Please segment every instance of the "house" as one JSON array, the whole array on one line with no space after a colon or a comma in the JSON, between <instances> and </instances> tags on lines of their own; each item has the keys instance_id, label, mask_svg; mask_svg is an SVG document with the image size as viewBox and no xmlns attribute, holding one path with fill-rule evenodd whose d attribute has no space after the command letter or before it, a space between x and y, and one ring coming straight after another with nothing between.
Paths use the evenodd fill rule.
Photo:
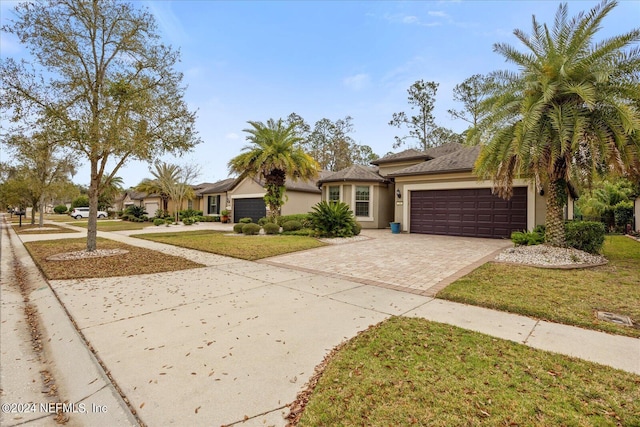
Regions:
<instances>
[{"instance_id":1,"label":"house","mask_svg":"<svg viewBox=\"0 0 640 427\"><path fill-rule=\"evenodd\" d=\"M229 210L233 222L238 222L240 218L250 217L255 222L267 215L267 208L264 201L265 190L262 182L256 178L245 177L229 178L200 189L197 194L203 201L203 215L219 215L222 210ZM285 215L306 213L321 200L321 191L314 181L287 179L285 183L286 190L285 195L285 203L282 207L281 214ZM327 173L323 171L319 174L322 177Z\"/></svg>"},{"instance_id":2,"label":"house","mask_svg":"<svg viewBox=\"0 0 640 427\"><path fill-rule=\"evenodd\" d=\"M318 184L321 188L323 200L341 200L349 205L364 228L386 228L390 222L399 222L403 231L413 233L436 234L478 237L501 238L509 237L512 231L531 230L536 226L545 222L546 204L543 191L538 192L533 183L523 179L514 180L513 198L506 200L492 194L492 181L479 180L472 171L481 147L468 147L458 143L449 143L423 151L411 149L385 156L372 162L373 167L352 166L321 179ZM567 216L572 218L572 213L569 209Z\"/></svg>"}]
</instances>

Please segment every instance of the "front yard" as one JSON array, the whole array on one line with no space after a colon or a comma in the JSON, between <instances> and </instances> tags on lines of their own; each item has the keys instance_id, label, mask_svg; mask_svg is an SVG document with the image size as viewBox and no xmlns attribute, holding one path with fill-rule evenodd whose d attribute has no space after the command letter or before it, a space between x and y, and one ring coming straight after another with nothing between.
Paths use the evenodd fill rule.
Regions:
<instances>
[{"instance_id":1,"label":"front yard","mask_svg":"<svg viewBox=\"0 0 640 427\"><path fill-rule=\"evenodd\" d=\"M140 230L146 227L153 225L147 222L133 222L117 220L98 220L97 225L97 230L106 232L128 230ZM88 221L84 220L72 220L66 222L70 225L87 228L88 224Z\"/></svg>"},{"instance_id":2,"label":"front yard","mask_svg":"<svg viewBox=\"0 0 640 427\"><path fill-rule=\"evenodd\" d=\"M640 426L640 376L580 360L534 349L519 344L451 326L420 319L396 317L371 328L350 341L330 359L302 415L299 426L337 425L344 426L374 425L379 426L404 425L455 426L490 425L494 426L615 425Z\"/></svg>"},{"instance_id":3,"label":"front yard","mask_svg":"<svg viewBox=\"0 0 640 427\"><path fill-rule=\"evenodd\" d=\"M262 235L250 236L225 232L206 230L169 233L157 233L133 235L135 237L192 249L248 260L255 260L298 251L324 246L325 244L313 238L304 236L276 235Z\"/></svg>"},{"instance_id":4,"label":"front yard","mask_svg":"<svg viewBox=\"0 0 640 427\"><path fill-rule=\"evenodd\" d=\"M202 267L202 265L180 257L168 255L155 251L105 239L98 238L98 249L123 249L129 252L121 255L73 260L55 261L48 261L48 257L58 254L84 250L86 246L86 237L76 239L52 240L43 241L27 242L25 246L38 266L49 280L62 279L71 279L101 277L110 277L174 271L192 268Z\"/></svg>"},{"instance_id":5,"label":"front yard","mask_svg":"<svg viewBox=\"0 0 640 427\"><path fill-rule=\"evenodd\" d=\"M631 317L636 323L640 323L640 243L624 236L613 235L606 238L603 253L609 261L608 265L588 269L570 270L549 269L493 263L486 264L450 285L439 293L436 297L454 301L521 314L545 320L634 337L640 337L640 329L622 326L596 319L596 311L611 312Z\"/></svg>"}]
</instances>

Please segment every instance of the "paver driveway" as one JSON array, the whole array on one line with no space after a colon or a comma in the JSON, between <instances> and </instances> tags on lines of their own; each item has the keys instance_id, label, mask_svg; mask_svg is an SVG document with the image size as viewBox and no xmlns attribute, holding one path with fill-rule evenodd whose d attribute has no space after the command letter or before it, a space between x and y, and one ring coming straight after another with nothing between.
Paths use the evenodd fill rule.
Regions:
<instances>
[{"instance_id":1,"label":"paver driveway","mask_svg":"<svg viewBox=\"0 0 640 427\"><path fill-rule=\"evenodd\" d=\"M393 234L388 230L363 230L361 235L369 239L346 244L334 245L312 250L273 257L262 261L274 265L279 265L298 270L323 274L338 278L395 289L427 296L432 296L445 286L495 256L496 252L513 244L507 240L412 234Z\"/></svg>"}]
</instances>

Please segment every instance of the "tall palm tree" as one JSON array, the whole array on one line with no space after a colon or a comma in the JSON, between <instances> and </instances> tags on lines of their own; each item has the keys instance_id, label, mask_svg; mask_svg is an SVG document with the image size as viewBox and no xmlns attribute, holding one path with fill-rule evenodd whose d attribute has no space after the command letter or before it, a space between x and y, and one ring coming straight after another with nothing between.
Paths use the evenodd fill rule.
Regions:
<instances>
[{"instance_id":1,"label":"tall palm tree","mask_svg":"<svg viewBox=\"0 0 640 427\"><path fill-rule=\"evenodd\" d=\"M162 210L167 213L168 209L168 205L169 195L164 192L157 179L144 178L141 182L134 187L134 190L148 195L151 194L158 194L162 202Z\"/></svg>"},{"instance_id":2,"label":"tall palm tree","mask_svg":"<svg viewBox=\"0 0 640 427\"><path fill-rule=\"evenodd\" d=\"M118 194L119 194L124 190L123 186L124 182L122 178L118 176L114 176L110 177L103 175L101 182L99 194L98 199L98 209L103 210L107 210L111 208Z\"/></svg>"},{"instance_id":3,"label":"tall palm tree","mask_svg":"<svg viewBox=\"0 0 640 427\"><path fill-rule=\"evenodd\" d=\"M273 221L279 215L281 207L284 203L285 184L287 177L293 179L311 179L316 176L318 168L317 162L297 145L302 140L295 131L296 123L286 125L281 118L277 121L269 119L266 124L261 122L249 121L251 128L243 130L249 134L246 139L253 144L243 147L242 153L229 161L228 166L231 172L252 177L258 177L264 180L266 193L264 197L265 202L269 208L269 214Z\"/></svg>"},{"instance_id":4,"label":"tall palm tree","mask_svg":"<svg viewBox=\"0 0 640 427\"><path fill-rule=\"evenodd\" d=\"M546 207L547 242L555 246L565 246L563 206L566 202L569 182L579 186L597 176L611 173L623 175L639 174L640 159L640 49L632 46L640 40L640 29L594 43L594 37L606 15L617 5L615 1L605 1L586 13L580 13L569 21L567 4L559 5L552 29L538 22L534 15L531 35L515 29L514 34L528 50L523 53L506 44L496 44L493 49L519 68L517 72L505 71L491 73L496 85L482 107L488 114L468 135L470 142L484 145L475 166L479 177L494 180L494 188L502 197L510 197L514 177L525 177L534 180L538 189L547 188Z\"/></svg>"}]
</instances>

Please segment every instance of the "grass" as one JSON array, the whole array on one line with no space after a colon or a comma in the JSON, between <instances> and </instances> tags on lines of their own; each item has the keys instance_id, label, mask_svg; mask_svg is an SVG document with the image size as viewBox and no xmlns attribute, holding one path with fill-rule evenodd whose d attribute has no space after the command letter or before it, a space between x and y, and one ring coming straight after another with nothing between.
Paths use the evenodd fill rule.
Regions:
<instances>
[{"instance_id":1,"label":"grass","mask_svg":"<svg viewBox=\"0 0 640 427\"><path fill-rule=\"evenodd\" d=\"M363 426L420 425L424 426L483 425L564 425L581 426L604 425L640 425L640 376L588 362L530 348L522 345L451 326L414 318L392 318L355 337L330 359L300 419L299 426Z\"/></svg>"},{"instance_id":2,"label":"grass","mask_svg":"<svg viewBox=\"0 0 640 427\"><path fill-rule=\"evenodd\" d=\"M134 230L140 230L153 224L146 222L137 222L106 220L98 220L97 225L98 231L103 231L107 232L111 231ZM86 228L88 225L88 221L80 220L74 220L73 222L69 222L69 224L80 227Z\"/></svg>"},{"instance_id":3,"label":"grass","mask_svg":"<svg viewBox=\"0 0 640 427\"><path fill-rule=\"evenodd\" d=\"M40 230L40 228L37 223L33 225L29 224L24 225L24 221L22 227L16 224L13 224L13 230L18 234L47 234L70 233L77 233L77 231L51 224L44 224L44 230Z\"/></svg>"},{"instance_id":4,"label":"grass","mask_svg":"<svg viewBox=\"0 0 640 427\"><path fill-rule=\"evenodd\" d=\"M78 251L86 249L86 238L78 239L50 240L24 243L35 262L49 280L123 276L174 271L200 267L204 266L184 258L168 255L155 251L101 238L98 238L98 249L124 249L130 252L121 255L88 259L60 261L46 261L47 257L61 253Z\"/></svg>"},{"instance_id":5,"label":"grass","mask_svg":"<svg viewBox=\"0 0 640 427\"><path fill-rule=\"evenodd\" d=\"M285 236L281 235L263 236L229 235L225 232L206 230L184 232L143 234L131 236L187 248L248 260L255 260L288 253L324 246L325 244L311 237L299 236Z\"/></svg>"},{"instance_id":6,"label":"grass","mask_svg":"<svg viewBox=\"0 0 640 427\"><path fill-rule=\"evenodd\" d=\"M610 264L600 267L576 270L561 270L488 263L450 285L438 294L439 298L521 314L545 320L634 337L640 337L640 329L622 326L596 319L596 311L606 311L629 316L637 323L640 323L640 243L623 236L607 236L602 253L608 258Z\"/></svg>"}]
</instances>

